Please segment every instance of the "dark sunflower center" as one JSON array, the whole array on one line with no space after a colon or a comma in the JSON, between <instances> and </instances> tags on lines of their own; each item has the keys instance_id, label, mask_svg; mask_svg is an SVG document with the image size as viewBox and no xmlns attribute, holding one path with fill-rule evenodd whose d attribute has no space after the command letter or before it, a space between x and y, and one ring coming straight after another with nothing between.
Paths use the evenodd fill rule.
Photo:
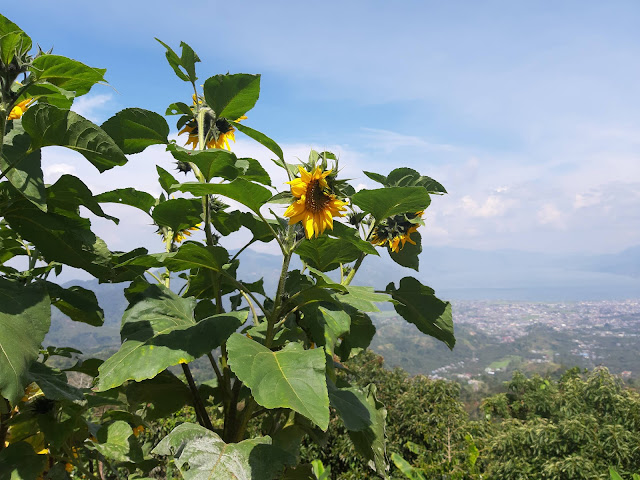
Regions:
<instances>
[{"instance_id":1,"label":"dark sunflower center","mask_svg":"<svg viewBox=\"0 0 640 480\"><path fill-rule=\"evenodd\" d=\"M307 189L307 193L305 203L305 207L306 209L316 213L322 211L330 201L331 197L326 194L323 189L318 180L314 179L309 182Z\"/></svg>"},{"instance_id":2,"label":"dark sunflower center","mask_svg":"<svg viewBox=\"0 0 640 480\"><path fill-rule=\"evenodd\" d=\"M221 134L225 134L232 130L234 128L233 127L226 118L218 118L215 123L216 127Z\"/></svg>"}]
</instances>

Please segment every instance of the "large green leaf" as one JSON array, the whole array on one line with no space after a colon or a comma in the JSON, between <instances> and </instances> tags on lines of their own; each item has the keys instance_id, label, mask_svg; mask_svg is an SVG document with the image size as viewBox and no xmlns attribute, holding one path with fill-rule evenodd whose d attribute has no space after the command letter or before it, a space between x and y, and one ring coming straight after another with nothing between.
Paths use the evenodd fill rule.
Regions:
<instances>
[{"instance_id":1,"label":"large green leaf","mask_svg":"<svg viewBox=\"0 0 640 480\"><path fill-rule=\"evenodd\" d=\"M234 153L224 149L190 150L174 145L169 145L168 149L176 160L184 162L190 162L196 165L204 177L207 182L216 177L224 178L226 180L234 180L240 173L240 169L236 167L237 158Z\"/></svg>"},{"instance_id":2,"label":"large green leaf","mask_svg":"<svg viewBox=\"0 0 640 480\"><path fill-rule=\"evenodd\" d=\"M48 204L48 210L52 213L58 213L65 215L69 212L75 214L79 214L79 207L83 206L97 216L110 220L117 224L120 220L105 213L87 186L79 178L66 174L60 177L57 182L47 188Z\"/></svg>"},{"instance_id":3,"label":"large green leaf","mask_svg":"<svg viewBox=\"0 0 640 480\"><path fill-rule=\"evenodd\" d=\"M327 430L329 419L329 404L325 374L325 355L323 349L304 350L299 343L290 343L282 350L273 352L264 346L242 335L235 333L227 341L228 360L231 370L249 387L256 402L267 408L289 408L310 419L323 430Z\"/></svg>"},{"instance_id":4,"label":"large green leaf","mask_svg":"<svg viewBox=\"0 0 640 480\"><path fill-rule=\"evenodd\" d=\"M421 187L391 187L387 188L370 190L362 190L355 194L351 198L352 202L364 211L372 214L377 221L381 221L391 216L406 213L414 213L426 209L430 203L430 199L429 195L425 189Z\"/></svg>"},{"instance_id":5,"label":"large green leaf","mask_svg":"<svg viewBox=\"0 0 640 480\"><path fill-rule=\"evenodd\" d=\"M156 204L156 200L151 194L128 187L105 192L94 197L95 200L100 203L116 203L128 205L137 208L150 215L151 208Z\"/></svg>"},{"instance_id":6,"label":"large green leaf","mask_svg":"<svg viewBox=\"0 0 640 480\"><path fill-rule=\"evenodd\" d=\"M403 248L396 252L388 248L389 254L392 260L402 266L414 269L414 270L418 271L419 267L419 255L422 251L421 236L419 232L413 232L410 237L415 243L415 245L408 242L406 242Z\"/></svg>"},{"instance_id":7,"label":"large green leaf","mask_svg":"<svg viewBox=\"0 0 640 480\"><path fill-rule=\"evenodd\" d=\"M97 439L88 444L89 447L96 450L105 457L116 462L130 462L137 463L143 460L142 450L137 442L131 426L125 421L118 420L110 424L104 425L98 431L96 435Z\"/></svg>"},{"instance_id":8,"label":"large green leaf","mask_svg":"<svg viewBox=\"0 0 640 480\"><path fill-rule=\"evenodd\" d=\"M177 189L182 192L190 193L196 196L202 196L207 194L214 195L221 195L236 201L246 206L255 212L259 212L260 207L266 203L272 196L271 192L266 188L241 178L238 178L229 183L223 184L204 184L196 182L189 182L180 184Z\"/></svg>"},{"instance_id":9,"label":"large green leaf","mask_svg":"<svg viewBox=\"0 0 640 480\"><path fill-rule=\"evenodd\" d=\"M331 238L327 234L317 238L304 240L295 251L303 261L312 267L324 272L330 271L359 258L362 251L350 241L340 238Z\"/></svg>"},{"instance_id":10,"label":"large green leaf","mask_svg":"<svg viewBox=\"0 0 640 480\"><path fill-rule=\"evenodd\" d=\"M247 311L211 316L196 323L193 314L196 299L186 299L178 296L166 288L158 285L150 285L145 291L135 297L123 316L121 334L123 343L119 351L100 365L97 390L102 391L116 387L131 379L138 381L155 377L159 373L170 366L190 362L218 347L243 323L247 316Z\"/></svg>"},{"instance_id":11,"label":"large green leaf","mask_svg":"<svg viewBox=\"0 0 640 480\"><path fill-rule=\"evenodd\" d=\"M271 186L271 180L269 175L258 160L251 158L239 158L235 166L241 170L241 175L244 179Z\"/></svg>"},{"instance_id":12,"label":"large green leaf","mask_svg":"<svg viewBox=\"0 0 640 480\"><path fill-rule=\"evenodd\" d=\"M362 252L378 256L378 252L372 244L362 239L357 229L351 228L344 224L343 223L334 221L333 228L329 235L338 237L351 243Z\"/></svg>"},{"instance_id":13,"label":"large green leaf","mask_svg":"<svg viewBox=\"0 0 640 480\"><path fill-rule=\"evenodd\" d=\"M27 34L14 23L0 14L0 60L6 65L10 64L15 55L19 56L29 51L32 46L32 40Z\"/></svg>"},{"instance_id":14,"label":"large green leaf","mask_svg":"<svg viewBox=\"0 0 640 480\"><path fill-rule=\"evenodd\" d=\"M173 49L157 38L155 39L166 48L165 54L168 62L180 80L194 82L198 79L195 74L195 63L200 62L200 59L190 46L184 42L179 43L182 48L182 55L179 57Z\"/></svg>"},{"instance_id":15,"label":"large green leaf","mask_svg":"<svg viewBox=\"0 0 640 480\"><path fill-rule=\"evenodd\" d=\"M11 443L0 451L0 480L35 480L41 474L45 467L47 459L45 455L37 455L32 446L25 442Z\"/></svg>"},{"instance_id":16,"label":"large green leaf","mask_svg":"<svg viewBox=\"0 0 640 480\"><path fill-rule=\"evenodd\" d=\"M44 285L40 283L25 285L19 282L5 279L0 277L0 394L14 404L23 396L30 365L38 356L40 346L50 326L51 308L48 294Z\"/></svg>"},{"instance_id":17,"label":"large green leaf","mask_svg":"<svg viewBox=\"0 0 640 480\"><path fill-rule=\"evenodd\" d=\"M264 146L276 155L280 160L284 162L283 152L280 146L273 140L261 132L239 123L240 122L231 121L230 123L235 126L238 130Z\"/></svg>"},{"instance_id":18,"label":"large green leaf","mask_svg":"<svg viewBox=\"0 0 640 480\"><path fill-rule=\"evenodd\" d=\"M182 245L176 252L153 254L136 257L126 262L126 265L136 265L143 266L147 268L159 267L163 266L175 272L198 268L206 269L218 272L229 260L228 252L222 247L216 246L203 246L193 242L189 242Z\"/></svg>"},{"instance_id":19,"label":"large green leaf","mask_svg":"<svg viewBox=\"0 0 640 480\"><path fill-rule=\"evenodd\" d=\"M147 421L154 420L165 417L179 410L191 401L191 396L190 391L186 384L169 371L167 370L151 379L138 382L132 382L128 384L125 391L128 401L131 406L144 406L144 417Z\"/></svg>"},{"instance_id":20,"label":"large green leaf","mask_svg":"<svg viewBox=\"0 0 640 480\"><path fill-rule=\"evenodd\" d=\"M94 326L101 326L104 322L104 311L99 305L96 296L94 292L79 286L73 286L65 288L51 282L47 282L47 288L53 305L72 320L82 322Z\"/></svg>"},{"instance_id":21,"label":"large green leaf","mask_svg":"<svg viewBox=\"0 0 640 480\"><path fill-rule=\"evenodd\" d=\"M124 154L135 154L141 152L150 145L159 144L167 144L170 129L165 119L160 115L154 112L138 108L127 108L117 113L100 126L115 142Z\"/></svg>"},{"instance_id":22,"label":"large green leaf","mask_svg":"<svg viewBox=\"0 0 640 480\"><path fill-rule=\"evenodd\" d=\"M46 104L37 104L29 109L22 117L22 123L25 130L32 138L31 151L47 146L62 146L79 152L101 172L126 163L127 159L122 151L110 136L102 129L88 120L74 112L60 109L54 106Z\"/></svg>"},{"instance_id":23,"label":"large green leaf","mask_svg":"<svg viewBox=\"0 0 640 480\"><path fill-rule=\"evenodd\" d=\"M10 122L4 138L2 153L0 160L0 172L7 172L6 177L12 185L18 191L41 210L47 211L45 188L41 166L41 152L37 150L27 154L32 138L24 131L20 119Z\"/></svg>"},{"instance_id":24,"label":"large green leaf","mask_svg":"<svg viewBox=\"0 0 640 480\"><path fill-rule=\"evenodd\" d=\"M104 241L93 234L90 229L90 221L77 216L63 215L52 213L44 213L27 201L15 201L5 210L5 219L14 230L37 247L47 261L57 261L87 271L98 278L107 280L113 278L115 273L112 269L111 255Z\"/></svg>"},{"instance_id":25,"label":"large green leaf","mask_svg":"<svg viewBox=\"0 0 640 480\"><path fill-rule=\"evenodd\" d=\"M31 98L35 101L42 103L47 103L66 110L70 109L73 103L75 97L75 93L46 82L31 84L23 95L27 98Z\"/></svg>"},{"instance_id":26,"label":"large green leaf","mask_svg":"<svg viewBox=\"0 0 640 480\"><path fill-rule=\"evenodd\" d=\"M152 216L156 224L169 227L176 233L189 228L196 226L202 222L202 202L198 199L176 198L178 199L171 199L156 205L152 212Z\"/></svg>"},{"instance_id":27,"label":"large green leaf","mask_svg":"<svg viewBox=\"0 0 640 480\"><path fill-rule=\"evenodd\" d=\"M303 314L302 325L310 331L314 343L321 346L325 346L327 353L332 357L338 338L349 331L351 318L347 313L341 310L313 306L303 310Z\"/></svg>"},{"instance_id":28,"label":"large green leaf","mask_svg":"<svg viewBox=\"0 0 640 480\"><path fill-rule=\"evenodd\" d=\"M433 337L445 343L452 350L455 342L451 305L449 302L445 302L437 298L434 290L427 286L423 285L413 277L406 277L400 280L398 289L390 282L385 289L398 302L394 304L395 309L405 320L417 326L420 331Z\"/></svg>"},{"instance_id":29,"label":"large green leaf","mask_svg":"<svg viewBox=\"0 0 640 480\"><path fill-rule=\"evenodd\" d=\"M47 82L69 91L75 91L77 96L83 95L89 92L93 85L100 82L105 82L104 77L106 69L99 69L90 67L80 62L61 56L48 54L42 55L34 59L31 69L32 75L39 80Z\"/></svg>"},{"instance_id":30,"label":"large green leaf","mask_svg":"<svg viewBox=\"0 0 640 480\"><path fill-rule=\"evenodd\" d=\"M390 301L390 297L386 294L376 293L372 287L355 286L349 285L347 288L347 293L337 293L333 295L341 302L359 310L365 312L378 312L379 308L375 305L377 303Z\"/></svg>"},{"instance_id":31,"label":"large green leaf","mask_svg":"<svg viewBox=\"0 0 640 480\"><path fill-rule=\"evenodd\" d=\"M280 479L285 465L293 465L297 462L294 456L273 445L270 437L258 437L235 443L227 444L215 433L195 424L183 423L170 432L151 452L157 455L171 455L185 480L237 479L238 480L269 480Z\"/></svg>"},{"instance_id":32,"label":"large green leaf","mask_svg":"<svg viewBox=\"0 0 640 480\"><path fill-rule=\"evenodd\" d=\"M357 451L368 460L368 465L381 476L388 478L389 463L386 454L386 436L385 429L387 412L382 403L376 399L376 385L370 384L361 392L357 394L352 390L353 397L345 393L334 395L333 402L343 410L338 410L347 426L360 428L369 423L368 427L361 430L348 430L349 435ZM356 408L353 404L348 407L348 403L354 401L354 397L358 400L359 406L357 411L359 418L350 417L346 421L344 415L356 415ZM369 419L365 420L361 406L367 407Z\"/></svg>"},{"instance_id":33,"label":"large green leaf","mask_svg":"<svg viewBox=\"0 0 640 480\"><path fill-rule=\"evenodd\" d=\"M260 91L260 75L244 74L220 74L209 78L205 82L203 88L206 102L215 112L218 117L223 117L232 120L238 119L253 108L258 99Z\"/></svg>"},{"instance_id":34,"label":"large green leaf","mask_svg":"<svg viewBox=\"0 0 640 480\"><path fill-rule=\"evenodd\" d=\"M65 373L48 366L40 362L34 362L29 369L29 382L35 382L43 392L46 398L54 400L63 401L61 400L76 402L84 400L84 395L81 390L69 384Z\"/></svg>"},{"instance_id":35,"label":"large green leaf","mask_svg":"<svg viewBox=\"0 0 640 480\"><path fill-rule=\"evenodd\" d=\"M370 344L376 332L376 328L373 323L370 317L363 312L348 306L345 310L351 317L349 332L343 336L342 340L339 345L335 348L335 352L339 355L341 360L346 361L350 356L353 349L366 349Z\"/></svg>"}]
</instances>

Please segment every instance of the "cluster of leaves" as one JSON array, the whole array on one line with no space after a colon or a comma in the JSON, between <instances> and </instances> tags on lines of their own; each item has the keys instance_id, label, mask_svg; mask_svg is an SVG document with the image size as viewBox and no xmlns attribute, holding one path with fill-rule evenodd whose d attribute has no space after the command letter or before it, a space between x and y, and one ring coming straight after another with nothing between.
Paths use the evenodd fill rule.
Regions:
<instances>
[{"instance_id":1,"label":"cluster of leaves","mask_svg":"<svg viewBox=\"0 0 640 480\"><path fill-rule=\"evenodd\" d=\"M185 479L200 478L306 479L325 475L317 464L299 464L298 449L303 437L322 441L330 421L330 408L337 413L358 452L378 475L386 478L389 465L386 453L385 408L377 398L375 385L352 385L337 373L341 363L368 346L376 330L366 312L376 312L378 302L392 302L399 315L452 348L455 342L450 304L437 299L433 290L409 276L379 292L350 284L366 256L379 254L370 241L376 229L390 218L422 212L430 205L430 194L445 193L441 184L410 169L396 169L387 176L366 173L384 188L356 191L333 174L324 188L306 184L321 206L338 196L358 221L351 224L330 221L334 228L315 238L305 238L302 227L277 216L267 204L292 200L272 186L270 177L258 160L238 157L226 147L237 129L267 148L292 181L299 169L285 161L281 148L267 136L239 122L259 99L260 75L220 74L206 79L201 93L196 84L197 54L183 42L180 55L163 43L171 69L193 90L193 107L183 102L171 103L165 115L176 115L195 150L188 150L167 139L171 129L162 115L135 107L122 110L99 126L72 111L73 101L104 80L105 71L41 50L32 55L32 39L15 24L0 15L0 416L0 477L32 479L41 476L60 478L144 478L169 458ZM83 269L101 282L129 282L124 292L129 305L122 319L122 347L106 361L88 359L62 371L46 363L52 357L81 353L71 348L40 348L50 326L52 305L73 320L99 326L105 318L93 292L79 287L63 288L49 278L65 266ZM158 181L164 192L158 197L123 185L96 196L80 178L65 174L51 186L44 183L41 162L43 147L56 146L75 150L100 172L126 164L129 156L154 145L164 145L183 171L194 177L183 183L158 166ZM164 248L157 254L140 247L128 252L111 251L93 231L85 212L119 223L101 207L106 203L126 204L147 214L163 236ZM265 292L262 281L247 283L236 276L242 251L254 242L277 242L284 258L276 292ZM191 404L197 423L181 423L160 440L140 433L147 426L186 406ZM207 357L215 374L214 383L196 385L188 363ZM252 234L249 242L233 256L222 245L224 238L242 229ZM390 253L397 263L417 270L420 239L416 234L416 249ZM67 371L89 375L93 389L69 385ZM311 152L307 168L338 161L332 154ZM178 294L170 288L171 279L179 274L187 284ZM288 268L294 253L304 262L303 271ZM204 230L204 240L182 241L196 229ZM249 436L251 422L261 422L259 431ZM167 370L179 365L183 379Z\"/></svg>"},{"instance_id":2,"label":"cluster of leaves","mask_svg":"<svg viewBox=\"0 0 640 480\"><path fill-rule=\"evenodd\" d=\"M410 377L400 369L384 370L382 358L369 352L346 361L344 374L357 384L376 383L378 398L385 403L387 410L387 446L396 469L391 470L390 477L420 480L429 478L458 479L546 479L565 480L583 478L588 479L634 480L640 469L638 422L640 413L640 394L622 386L619 379L602 367L582 375L577 368L569 370L557 381L535 375L529 379L517 371L506 385L507 393L494 394L483 400L485 419L471 422L459 399L460 387L456 383L419 376ZM367 478L366 463L358 458L352 444L345 440L345 429L336 418L332 418L326 445L322 447L309 442L303 449L303 458L318 458L331 469L334 478L349 479Z\"/></svg>"},{"instance_id":3,"label":"cluster of leaves","mask_svg":"<svg viewBox=\"0 0 640 480\"><path fill-rule=\"evenodd\" d=\"M614 467L625 479L640 469L640 395L623 387L621 381L603 368L596 369L583 378L576 367L566 372L557 383L538 376L529 379L517 373L508 385L508 393L494 396L484 401L484 411L491 420L501 420L491 425L480 459L489 474L498 478L510 479L523 478L576 479L608 478L608 467Z\"/></svg>"}]
</instances>

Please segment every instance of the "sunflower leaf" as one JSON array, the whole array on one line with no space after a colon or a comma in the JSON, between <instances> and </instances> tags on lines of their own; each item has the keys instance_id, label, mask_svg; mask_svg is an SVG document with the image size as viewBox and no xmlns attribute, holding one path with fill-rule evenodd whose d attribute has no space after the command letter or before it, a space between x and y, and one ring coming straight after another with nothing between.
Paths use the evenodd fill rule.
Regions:
<instances>
[{"instance_id":1,"label":"sunflower leaf","mask_svg":"<svg viewBox=\"0 0 640 480\"><path fill-rule=\"evenodd\" d=\"M396 252L388 248L388 251L391 259L399 265L413 269L417 271L419 270L419 255L422 251L421 236L419 232L412 232L410 239L415 241L415 245L408 242L406 242L403 248Z\"/></svg>"},{"instance_id":2,"label":"sunflower leaf","mask_svg":"<svg viewBox=\"0 0 640 480\"><path fill-rule=\"evenodd\" d=\"M196 323L193 314L196 302L193 298L186 299L178 296L165 287L157 285L150 285L143 292L133 296L128 308L123 315L121 335L123 343L119 351L103 363L99 368L97 391L104 391L118 386L131 379L138 381L152 378L170 366L190 362L218 347L233 332L243 323L247 315L247 311L216 315L202 320Z\"/></svg>"},{"instance_id":3,"label":"sunflower leaf","mask_svg":"<svg viewBox=\"0 0 640 480\"><path fill-rule=\"evenodd\" d=\"M93 85L100 82L105 82L104 75L107 69L101 69L93 68L75 60L60 55L45 54L34 59L31 69L31 74L39 81L45 81L51 84L69 91L75 91L77 97L88 93Z\"/></svg>"},{"instance_id":4,"label":"sunflower leaf","mask_svg":"<svg viewBox=\"0 0 640 480\"><path fill-rule=\"evenodd\" d=\"M134 154L142 152L146 148L151 145L158 144L167 144L170 129L165 119L160 115L154 112L138 108L127 108L117 113L101 125L102 129L107 132L125 154Z\"/></svg>"},{"instance_id":5,"label":"sunflower leaf","mask_svg":"<svg viewBox=\"0 0 640 480\"><path fill-rule=\"evenodd\" d=\"M32 143L30 149L35 150L48 146L62 146L79 152L101 172L119 165L127 164L127 159L122 151L110 136L98 126L74 112L60 109L52 105L44 104L37 104L26 111L22 118L22 124L25 130L31 137Z\"/></svg>"},{"instance_id":6,"label":"sunflower leaf","mask_svg":"<svg viewBox=\"0 0 640 480\"><path fill-rule=\"evenodd\" d=\"M40 345L49 329L51 318L50 300L45 287L43 283L33 283L25 286L21 282L0 278L0 393L14 405L22 396L27 379L30 364L38 357Z\"/></svg>"},{"instance_id":7,"label":"sunflower leaf","mask_svg":"<svg viewBox=\"0 0 640 480\"><path fill-rule=\"evenodd\" d=\"M117 203L135 207L150 215L151 208L155 205L156 201L154 197L151 194L131 188L123 188L105 192L95 196L94 199L99 203Z\"/></svg>"},{"instance_id":8,"label":"sunflower leaf","mask_svg":"<svg viewBox=\"0 0 640 480\"><path fill-rule=\"evenodd\" d=\"M260 91L260 75L246 74L219 74L207 79L204 84L203 89L206 102L215 112L218 117L222 117L231 120L237 120L253 108L258 99Z\"/></svg>"},{"instance_id":9,"label":"sunflower leaf","mask_svg":"<svg viewBox=\"0 0 640 480\"><path fill-rule=\"evenodd\" d=\"M238 333L234 333L229 338L227 345L229 366L239 379L249 387L256 402L266 408L289 408L308 418L324 431L327 429L329 421L329 402L325 375L326 363L323 349L304 350L299 343L289 343L281 350L274 352L262 345Z\"/></svg>"},{"instance_id":10,"label":"sunflower leaf","mask_svg":"<svg viewBox=\"0 0 640 480\"><path fill-rule=\"evenodd\" d=\"M274 478L281 478L285 465L292 465L296 463L296 457L272 444L272 439L268 436L249 439L236 443L226 444L217 434L198 425L185 422L177 427L165 437L151 452L156 455L171 455L185 480L220 479L237 479L270 480Z\"/></svg>"},{"instance_id":11,"label":"sunflower leaf","mask_svg":"<svg viewBox=\"0 0 640 480\"><path fill-rule=\"evenodd\" d=\"M236 201L246 206L258 214L261 206L265 204L272 196L271 192L266 188L241 178L238 178L227 184L204 184L197 182L187 182L176 186L177 190L197 196L202 196L207 194L216 195L221 195Z\"/></svg>"},{"instance_id":12,"label":"sunflower leaf","mask_svg":"<svg viewBox=\"0 0 640 480\"><path fill-rule=\"evenodd\" d=\"M406 277L400 280L399 286L396 290L393 282L387 285L386 290L396 302L394 306L397 313L410 323L414 324L421 332L431 336L443 342L452 350L455 344L454 329L452 318L451 304L437 298L433 289L420 283L416 278Z\"/></svg>"},{"instance_id":13,"label":"sunflower leaf","mask_svg":"<svg viewBox=\"0 0 640 480\"><path fill-rule=\"evenodd\" d=\"M182 162L195 164L208 182L215 177L223 178L226 180L233 180L238 177L241 171L235 164L238 160L235 154L227 150L223 149L190 150L174 145L169 145L167 148L175 159Z\"/></svg>"},{"instance_id":14,"label":"sunflower leaf","mask_svg":"<svg viewBox=\"0 0 640 480\"><path fill-rule=\"evenodd\" d=\"M229 122L241 132L258 142L264 146L276 155L280 160L284 162L283 152L280 146L273 140L264 134L252 128L235 121L231 121Z\"/></svg>"},{"instance_id":15,"label":"sunflower leaf","mask_svg":"<svg viewBox=\"0 0 640 480\"><path fill-rule=\"evenodd\" d=\"M352 202L364 211L372 214L378 222L394 215L409 213L413 213L424 210L430 205L430 197L426 190L422 187L391 187L371 190L361 190L351 197Z\"/></svg>"},{"instance_id":16,"label":"sunflower leaf","mask_svg":"<svg viewBox=\"0 0 640 480\"><path fill-rule=\"evenodd\" d=\"M157 225L169 227L176 233L194 227L202 222L201 213L202 215L202 202L198 199L192 199L178 198L176 199L171 199L159 204L153 209L152 216Z\"/></svg>"}]
</instances>

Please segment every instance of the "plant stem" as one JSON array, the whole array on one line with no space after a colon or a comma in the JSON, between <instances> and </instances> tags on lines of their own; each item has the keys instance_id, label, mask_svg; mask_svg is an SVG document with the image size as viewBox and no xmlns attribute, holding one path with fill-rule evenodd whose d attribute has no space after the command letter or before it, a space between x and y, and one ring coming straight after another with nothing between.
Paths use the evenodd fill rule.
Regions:
<instances>
[{"instance_id":1,"label":"plant stem","mask_svg":"<svg viewBox=\"0 0 640 480\"><path fill-rule=\"evenodd\" d=\"M196 412L197 417L199 417L200 424L204 427L212 431L213 431L213 427L209 417L203 404L194 381L191 373L190 369L187 364L181 363L182 368L188 383L193 399L194 404L194 408Z\"/></svg>"},{"instance_id":2,"label":"plant stem","mask_svg":"<svg viewBox=\"0 0 640 480\"><path fill-rule=\"evenodd\" d=\"M244 250L254 243L255 243L256 239L254 238L252 238L249 242L242 247L235 255L231 258L230 263L234 261Z\"/></svg>"},{"instance_id":3,"label":"plant stem","mask_svg":"<svg viewBox=\"0 0 640 480\"><path fill-rule=\"evenodd\" d=\"M248 303L252 313L253 317L254 325L256 325L260 324L260 321L255 309L255 308L249 297L244 291L240 290L240 292Z\"/></svg>"},{"instance_id":4,"label":"plant stem","mask_svg":"<svg viewBox=\"0 0 640 480\"><path fill-rule=\"evenodd\" d=\"M266 219L259 211L256 212L258 216L269 229L272 234L276 240L284 256L285 255L287 254L285 247L275 231L272 226Z\"/></svg>"},{"instance_id":5,"label":"plant stem","mask_svg":"<svg viewBox=\"0 0 640 480\"><path fill-rule=\"evenodd\" d=\"M280 305L281 303L281 299L292 254L291 252L284 253L282 268L274 302L273 311L271 316L266 319L268 323L265 344L266 348L270 348L274 333L274 326L278 319Z\"/></svg>"}]
</instances>

